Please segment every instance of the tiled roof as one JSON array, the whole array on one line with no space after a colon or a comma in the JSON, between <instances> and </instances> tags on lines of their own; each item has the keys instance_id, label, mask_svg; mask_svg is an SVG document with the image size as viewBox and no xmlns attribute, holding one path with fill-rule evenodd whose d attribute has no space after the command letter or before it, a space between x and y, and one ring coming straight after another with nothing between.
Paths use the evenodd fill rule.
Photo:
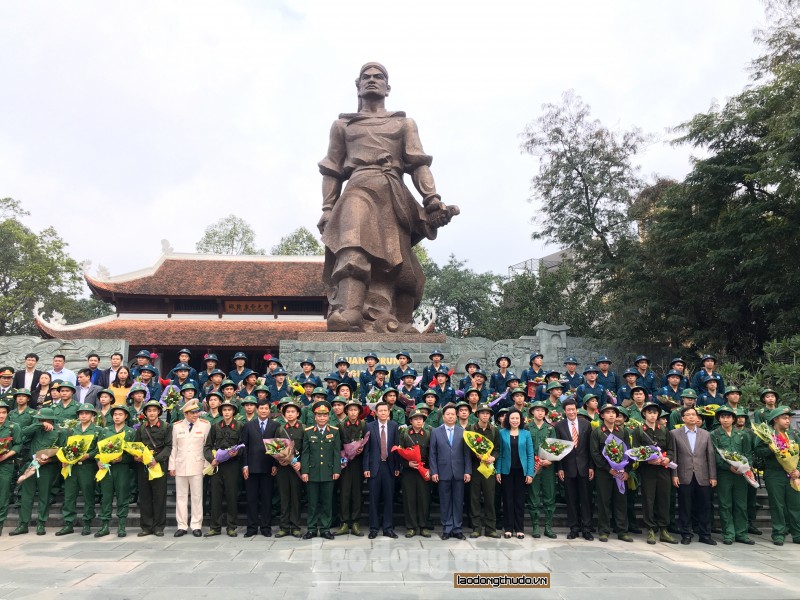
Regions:
<instances>
[{"instance_id":1,"label":"tiled roof","mask_svg":"<svg viewBox=\"0 0 800 600\"><path fill-rule=\"evenodd\" d=\"M183 254L179 255L164 255L154 267L125 275L100 279L84 274L86 280L93 293L104 299L111 299L112 294L117 296L138 295L165 297L289 297L325 298L325 290L322 281L323 257L220 256Z\"/></svg>"},{"instance_id":2,"label":"tiled roof","mask_svg":"<svg viewBox=\"0 0 800 600\"><path fill-rule=\"evenodd\" d=\"M92 338L97 339L125 339L133 346L203 346L211 344L216 346L259 347L278 347L280 340L296 339L298 332L317 332L326 330L325 320L305 321L267 319L262 321L158 319L146 320L106 317L87 322L83 328L80 324L64 327L54 326L36 317L36 325L45 337L64 339Z\"/></svg>"}]
</instances>

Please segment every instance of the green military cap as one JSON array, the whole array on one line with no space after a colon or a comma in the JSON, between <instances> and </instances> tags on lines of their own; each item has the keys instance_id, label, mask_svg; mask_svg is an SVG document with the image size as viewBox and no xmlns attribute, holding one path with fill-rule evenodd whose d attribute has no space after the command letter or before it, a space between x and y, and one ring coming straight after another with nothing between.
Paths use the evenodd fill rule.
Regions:
<instances>
[{"instance_id":1,"label":"green military cap","mask_svg":"<svg viewBox=\"0 0 800 600\"><path fill-rule=\"evenodd\" d=\"M26 396L30 398L31 396L31 391L27 388L19 388L15 390L14 389L11 395L14 397L21 395L22 395Z\"/></svg>"},{"instance_id":2,"label":"green military cap","mask_svg":"<svg viewBox=\"0 0 800 600\"><path fill-rule=\"evenodd\" d=\"M256 392L263 391L265 392L269 395L267 396L271 395L269 389L266 385L262 384L259 384L253 389L254 393L258 393Z\"/></svg>"},{"instance_id":3,"label":"green military cap","mask_svg":"<svg viewBox=\"0 0 800 600\"><path fill-rule=\"evenodd\" d=\"M779 395L774 389L770 388L767 387L762 389L759 396L761 401L763 401L764 397L767 393L771 393L775 395L777 401L778 398L779 400Z\"/></svg>"},{"instance_id":4,"label":"green military cap","mask_svg":"<svg viewBox=\"0 0 800 600\"><path fill-rule=\"evenodd\" d=\"M163 407L158 400L150 400L143 405L142 410L143 413L146 413L146 410L151 407L156 407L159 411L160 416L163 412Z\"/></svg>"},{"instance_id":5,"label":"green military cap","mask_svg":"<svg viewBox=\"0 0 800 600\"><path fill-rule=\"evenodd\" d=\"M432 395L435 396L437 400L439 399L440 395L437 389L433 388L428 388L423 392L422 396L423 400L426 396Z\"/></svg>"},{"instance_id":6,"label":"green military cap","mask_svg":"<svg viewBox=\"0 0 800 600\"><path fill-rule=\"evenodd\" d=\"M481 412L486 412L493 413L493 411L491 407L490 407L488 403L481 403L483 404L478 404L474 412L475 416L476 415Z\"/></svg>"},{"instance_id":7,"label":"green military cap","mask_svg":"<svg viewBox=\"0 0 800 600\"><path fill-rule=\"evenodd\" d=\"M621 415L620 410L618 406L611 404L606 404L601 408L600 408L599 412L601 415L606 412L610 410L613 410L617 415Z\"/></svg>"},{"instance_id":8,"label":"green military cap","mask_svg":"<svg viewBox=\"0 0 800 600\"><path fill-rule=\"evenodd\" d=\"M480 397L480 390L476 389L478 388L471 387L473 388L470 388L465 391L464 395L465 399L470 393L477 393Z\"/></svg>"},{"instance_id":9,"label":"green military cap","mask_svg":"<svg viewBox=\"0 0 800 600\"><path fill-rule=\"evenodd\" d=\"M426 413L419 409L417 409L412 412L408 418L410 422L410 420L416 417L421 417L426 420L428 416Z\"/></svg>"},{"instance_id":10,"label":"green military cap","mask_svg":"<svg viewBox=\"0 0 800 600\"><path fill-rule=\"evenodd\" d=\"M60 383L59 389L60 389L65 387L71 389L74 393L76 390L76 386L72 383L68 381L62 381L61 385Z\"/></svg>"},{"instance_id":11,"label":"green military cap","mask_svg":"<svg viewBox=\"0 0 800 600\"><path fill-rule=\"evenodd\" d=\"M582 399L582 403L584 404L593 398L598 400L599 402L599 397L595 394L590 392L590 393L585 394Z\"/></svg>"},{"instance_id":12,"label":"green military cap","mask_svg":"<svg viewBox=\"0 0 800 600\"><path fill-rule=\"evenodd\" d=\"M423 402L421 403L416 404L415 409L415 410L420 411L418 410L423 410L427 411L426 414L429 414L431 409L428 405Z\"/></svg>"},{"instance_id":13,"label":"green military cap","mask_svg":"<svg viewBox=\"0 0 800 600\"><path fill-rule=\"evenodd\" d=\"M514 388L510 395L513 398L515 395L519 394L523 394L521 395L526 396L526 392L523 388L517 387L518 388Z\"/></svg>"},{"instance_id":14,"label":"green military cap","mask_svg":"<svg viewBox=\"0 0 800 600\"><path fill-rule=\"evenodd\" d=\"M90 412L94 414L98 413L97 412L97 411L93 404L89 403L83 403L78 405L76 413L85 412Z\"/></svg>"},{"instance_id":15,"label":"green military cap","mask_svg":"<svg viewBox=\"0 0 800 600\"><path fill-rule=\"evenodd\" d=\"M565 386L558 381L552 381L547 384L546 391L548 394L551 390L556 389L565 389Z\"/></svg>"},{"instance_id":16,"label":"green military cap","mask_svg":"<svg viewBox=\"0 0 800 600\"><path fill-rule=\"evenodd\" d=\"M311 394L312 398L314 396L319 395L327 397L327 392L324 388L320 387L315 387L312 392Z\"/></svg>"},{"instance_id":17,"label":"green military cap","mask_svg":"<svg viewBox=\"0 0 800 600\"><path fill-rule=\"evenodd\" d=\"M697 395L694 389L690 388L686 388L681 392L680 396L683 398L689 398L696 399Z\"/></svg>"},{"instance_id":18,"label":"green military cap","mask_svg":"<svg viewBox=\"0 0 800 600\"><path fill-rule=\"evenodd\" d=\"M206 395L206 399L210 398L211 396L215 396L221 400L224 400L224 396L218 391L215 390L210 392Z\"/></svg>"},{"instance_id":19,"label":"green military cap","mask_svg":"<svg viewBox=\"0 0 800 600\"><path fill-rule=\"evenodd\" d=\"M777 418L783 415L787 414L791 415L793 411L787 406L779 406L774 409L768 414L767 419L768 422L771 423Z\"/></svg>"},{"instance_id":20,"label":"green military cap","mask_svg":"<svg viewBox=\"0 0 800 600\"><path fill-rule=\"evenodd\" d=\"M352 398L350 400L346 401L345 406L345 411L351 406L355 406L359 408L359 411L362 407L362 406L358 399Z\"/></svg>"},{"instance_id":21,"label":"green military cap","mask_svg":"<svg viewBox=\"0 0 800 600\"><path fill-rule=\"evenodd\" d=\"M237 387L235 382L230 379L225 378L221 383L219 389L221 390L226 387L231 386L235 388Z\"/></svg>"},{"instance_id":22,"label":"green military cap","mask_svg":"<svg viewBox=\"0 0 800 600\"><path fill-rule=\"evenodd\" d=\"M39 410L35 417L39 420L55 420L56 416L52 408L46 407Z\"/></svg>"},{"instance_id":23,"label":"green military cap","mask_svg":"<svg viewBox=\"0 0 800 600\"><path fill-rule=\"evenodd\" d=\"M113 417L114 411L123 411L126 416L126 421L130 420L131 416L130 412L126 406L120 404L116 405L112 405L109 410Z\"/></svg>"},{"instance_id":24,"label":"green military cap","mask_svg":"<svg viewBox=\"0 0 800 600\"><path fill-rule=\"evenodd\" d=\"M242 405L247 404L258 404L258 401L255 396L249 395L248 395L240 401Z\"/></svg>"},{"instance_id":25,"label":"green military cap","mask_svg":"<svg viewBox=\"0 0 800 600\"><path fill-rule=\"evenodd\" d=\"M499 416L501 414L507 414L511 411L510 410L508 407L504 407L500 409L499 409L495 416Z\"/></svg>"},{"instance_id":26,"label":"green military cap","mask_svg":"<svg viewBox=\"0 0 800 600\"><path fill-rule=\"evenodd\" d=\"M626 421L630 419L630 413L628 409L620 406L619 408L619 412L620 414L625 420Z\"/></svg>"},{"instance_id":27,"label":"green military cap","mask_svg":"<svg viewBox=\"0 0 800 600\"><path fill-rule=\"evenodd\" d=\"M534 409L539 408L546 410L547 410L547 408L546 404L542 401L535 401L530 405L529 410L529 414L532 414Z\"/></svg>"},{"instance_id":28,"label":"green military cap","mask_svg":"<svg viewBox=\"0 0 800 600\"><path fill-rule=\"evenodd\" d=\"M189 390L193 390L197 393L197 388L193 383L189 382L184 384L183 384L180 389L180 393L183 394L183 392Z\"/></svg>"},{"instance_id":29,"label":"green military cap","mask_svg":"<svg viewBox=\"0 0 800 600\"><path fill-rule=\"evenodd\" d=\"M726 390L723 395L727 398L728 394L735 393L742 394L741 389L736 386L733 385L728 387L727 386Z\"/></svg>"},{"instance_id":30,"label":"green military cap","mask_svg":"<svg viewBox=\"0 0 800 600\"><path fill-rule=\"evenodd\" d=\"M113 402L114 396L113 391L110 389L106 388L101 390L98 394L98 399L100 395L105 394L109 395L112 399Z\"/></svg>"},{"instance_id":31,"label":"green military cap","mask_svg":"<svg viewBox=\"0 0 800 600\"><path fill-rule=\"evenodd\" d=\"M4 401L6 400L0 400L0 409L6 409L7 411L11 409L10 408L9 405Z\"/></svg>"},{"instance_id":32,"label":"green military cap","mask_svg":"<svg viewBox=\"0 0 800 600\"><path fill-rule=\"evenodd\" d=\"M234 414L238 413L238 407L230 400L225 400L220 404L219 408L220 412L221 412L223 408L228 407L233 408L234 412Z\"/></svg>"},{"instance_id":33,"label":"green military cap","mask_svg":"<svg viewBox=\"0 0 800 600\"><path fill-rule=\"evenodd\" d=\"M669 412L662 410L661 411L659 415L659 418L669 418L670 414ZM620 409L623 410L625 409Z\"/></svg>"},{"instance_id":34,"label":"green military cap","mask_svg":"<svg viewBox=\"0 0 800 600\"><path fill-rule=\"evenodd\" d=\"M721 406L717 409L714 416L718 419L721 413L728 414L735 418L736 416L736 411L727 404Z\"/></svg>"},{"instance_id":35,"label":"green military cap","mask_svg":"<svg viewBox=\"0 0 800 600\"><path fill-rule=\"evenodd\" d=\"M393 388L390 387L383 391L380 397L380 400L383 401L386 396L390 393L394 393L397 398L398 391L397 393L397 389Z\"/></svg>"},{"instance_id":36,"label":"green military cap","mask_svg":"<svg viewBox=\"0 0 800 600\"><path fill-rule=\"evenodd\" d=\"M335 404L336 403L344 404L346 406L348 402L348 400L340 396L335 396L331 401L331 405Z\"/></svg>"},{"instance_id":37,"label":"green military cap","mask_svg":"<svg viewBox=\"0 0 800 600\"><path fill-rule=\"evenodd\" d=\"M286 409L290 407L296 408L299 413L303 407L299 401L289 398L285 398L280 401L279 406L281 413L284 414Z\"/></svg>"},{"instance_id":38,"label":"green military cap","mask_svg":"<svg viewBox=\"0 0 800 600\"><path fill-rule=\"evenodd\" d=\"M329 413L331 408L331 404L326 400L320 400L313 403L312 408L312 412L316 414L317 412L324 413Z\"/></svg>"},{"instance_id":39,"label":"green military cap","mask_svg":"<svg viewBox=\"0 0 800 600\"><path fill-rule=\"evenodd\" d=\"M645 403L640 411L642 414L649 408L653 408L657 410L657 411L659 415L661 411L661 407L656 403L651 401L649 402L645 402Z\"/></svg>"},{"instance_id":40,"label":"green military cap","mask_svg":"<svg viewBox=\"0 0 800 600\"><path fill-rule=\"evenodd\" d=\"M457 412L460 408L465 407L470 408L470 406L467 402L461 401L460 401L455 404L456 411L457 409Z\"/></svg>"},{"instance_id":41,"label":"green military cap","mask_svg":"<svg viewBox=\"0 0 800 600\"><path fill-rule=\"evenodd\" d=\"M747 417L749 421L749 414L747 410L743 407L739 406L736 410L736 417L743 416Z\"/></svg>"}]
</instances>

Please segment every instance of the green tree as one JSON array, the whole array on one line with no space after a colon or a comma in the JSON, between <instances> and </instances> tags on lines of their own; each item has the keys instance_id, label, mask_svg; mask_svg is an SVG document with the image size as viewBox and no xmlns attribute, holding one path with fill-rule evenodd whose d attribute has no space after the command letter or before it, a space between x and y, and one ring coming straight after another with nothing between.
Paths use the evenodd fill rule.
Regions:
<instances>
[{"instance_id":1,"label":"green tree","mask_svg":"<svg viewBox=\"0 0 800 600\"><path fill-rule=\"evenodd\" d=\"M264 255L265 251L255 246L255 233L248 223L233 213L207 227L203 235L196 245L197 253L236 255Z\"/></svg>"},{"instance_id":2,"label":"green tree","mask_svg":"<svg viewBox=\"0 0 800 600\"><path fill-rule=\"evenodd\" d=\"M317 239L312 232L305 227L301 227L286 236L282 237L278 244L271 248L271 255L298 256L305 256L320 255L324 254L324 246Z\"/></svg>"},{"instance_id":3,"label":"green tree","mask_svg":"<svg viewBox=\"0 0 800 600\"><path fill-rule=\"evenodd\" d=\"M423 302L435 308L437 314L436 329L448 335L459 337L474 335L485 335L487 328L487 320L491 314L493 305L497 300L499 278L491 273L477 273L465 267L467 261L459 261L452 254L444 267L436 267L433 271L432 276L427 280Z\"/></svg>"},{"instance_id":4,"label":"green tree","mask_svg":"<svg viewBox=\"0 0 800 600\"><path fill-rule=\"evenodd\" d=\"M0 238L4 241L0 247L0 335L33 335L37 333L33 321L33 305L40 300L48 307L64 304L64 298L74 298L81 290L81 272L79 264L66 253L67 244L61 239L55 229L50 227L37 233L23 225L17 218L28 214L16 200L7 198L0 201Z\"/></svg>"}]
</instances>

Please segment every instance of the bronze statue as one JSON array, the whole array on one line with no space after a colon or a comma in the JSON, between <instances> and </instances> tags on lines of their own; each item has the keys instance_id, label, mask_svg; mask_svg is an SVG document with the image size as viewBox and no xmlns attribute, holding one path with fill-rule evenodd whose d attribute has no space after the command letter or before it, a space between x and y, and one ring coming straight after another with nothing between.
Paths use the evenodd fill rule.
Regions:
<instances>
[{"instance_id":1,"label":"bronze statue","mask_svg":"<svg viewBox=\"0 0 800 600\"><path fill-rule=\"evenodd\" d=\"M432 157L424 153L415 122L400 111L387 112L384 101L390 90L387 69L378 63L371 62L364 65L356 82L358 93L358 112L342 114L332 125L327 156L318 164L323 177L323 213L318 225L326 251L323 277L328 291L329 308L327 323L329 331L415 332L412 322L414 311L421 301L425 280L420 264L411 248L423 239L435 239L438 228L447 224L459 211L458 206L446 206L437 194L430 168ZM416 201L403 181L404 172L410 174L415 187L423 199L422 206ZM342 184L349 180L343 192Z\"/></svg>"}]
</instances>

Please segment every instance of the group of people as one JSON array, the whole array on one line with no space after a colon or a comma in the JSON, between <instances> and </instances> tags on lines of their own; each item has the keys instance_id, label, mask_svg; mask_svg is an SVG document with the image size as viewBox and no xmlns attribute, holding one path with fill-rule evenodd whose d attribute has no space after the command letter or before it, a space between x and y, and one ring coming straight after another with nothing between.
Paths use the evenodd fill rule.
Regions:
<instances>
[{"instance_id":1,"label":"group of people","mask_svg":"<svg viewBox=\"0 0 800 600\"><path fill-rule=\"evenodd\" d=\"M220 370L216 354L205 354L202 372L190 367L191 351L182 348L176 366L163 378L145 349L129 365L116 353L109 368L100 369L98 355L89 355L86 366L75 373L64 367L64 356L54 356L52 370L37 370L39 356L28 354L23 368L0 367L0 534L15 487L19 496L19 523L10 535L27 534L31 525L43 536L54 496L63 488L61 536L75 533L78 496L83 496L82 535L107 536L115 508L118 536L125 536L129 504L138 503L142 535L163 536L167 520L167 475L175 479L177 536L238 536L238 499L243 492L247 507L245 537L273 535L273 512L278 513L275 537L330 538L343 535L396 538L393 504L402 501L406 537L432 537L432 503L438 499L442 539L480 538L525 538L524 515L530 513L533 537L557 538L552 520L558 498L567 505L568 538L607 541L612 533L630 543L634 534L645 533L647 543L690 543L697 532L700 542L712 544L713 497L716 493L723 543L753 544L750 534L762 534L755 525L756 497L752 477L725 457L762 465L770 506L773 543L781 545L789 533L800 544L800 472L785 466L778 451L800 453L797 434L791 427L792 409L780 405L777 392L767 388L759 395L764 405L751 416L743 406L740 389L724 384L712 355L702 356L702 368L689 379L685 361L676 357L659 385L646 356L639 356L619 378L605 355L578 374L578 360L567 356L564 372L543 370L543 354L532 353L526 369L517 377L508 356L499 356L490 375L472 361L457 383L438 350L418 376L409 352L397 352L398 367L388 370L373 352L365 356L366 369L354 373L345 357L336 358L336 370L320 379L310 357L291 378L278 357L270 357L263 376L245 367L247 355L236 352L230 372ZM98 459L98 442L114 435L147 448L148 454L124 453L107 465ZM92 436L83 456L68 468L53 455L73 435ZM658 450L636 460L615 452L643 448ZM365 480L368 491L368 530L361 529ZM203 534L204 500L210 498L210 526ZM781 447L777 449L764 435L763 425ZM15 485L21 473L31 468L36 472ZM635 507L640 498L643 533ZM34 499L38 502L37 520L32 521ZM92 531L94 517L99 516L100 529ZM755 435L750 420L763 428Z\"/></svg>"}]
</instances>

